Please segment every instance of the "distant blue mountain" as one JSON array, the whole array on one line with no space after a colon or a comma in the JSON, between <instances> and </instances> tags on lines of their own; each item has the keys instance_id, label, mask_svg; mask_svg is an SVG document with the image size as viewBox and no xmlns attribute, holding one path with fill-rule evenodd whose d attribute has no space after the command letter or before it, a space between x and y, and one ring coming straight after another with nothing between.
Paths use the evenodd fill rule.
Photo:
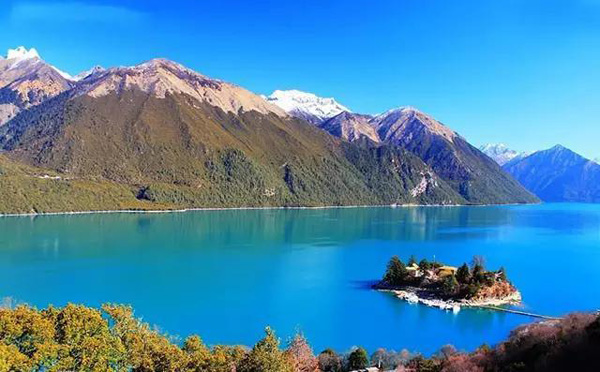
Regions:
<instances>
[{"instance_id":1,"label":"distant blue mountain","mask_svg":"<svg viewBox=\"0 0 600 372\"><path fill-rule=\"evenodd\" d=\"M544 201L555 202L600 202L600 165L562 146L558 145L550 149L536 152L526 157L508 162L502 167L529 190Z\"/></svg>"}]
</instances>

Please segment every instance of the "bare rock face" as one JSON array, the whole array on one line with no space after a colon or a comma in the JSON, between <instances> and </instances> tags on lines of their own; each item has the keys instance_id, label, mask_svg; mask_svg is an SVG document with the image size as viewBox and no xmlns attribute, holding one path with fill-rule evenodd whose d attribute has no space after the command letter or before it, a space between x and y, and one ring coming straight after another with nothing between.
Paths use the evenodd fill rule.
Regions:
<instances>
[{"instance_id":1,"label":"bare rock face","mask_svg":"<svg viewBox=\"0 0 600 372\"><path fill-rule=\"evenodd\" d=\"M113 93L120 94L126 91L136 89L159 98L164 98L169 94L184 94L197 100L219 108L226 112L237 114L240 110L244 112L254 111L264 114L272 113L282 117L287 117L285 111L254 94L238 86L215 79L209 78L177 63L164 59L154 59L145 63L131 67L118 67L98 72L84 79L77 88L77 94L99 98Z\"/></svg>"},{"instance_id":2,"label":"bare rock face","mask_svg":"<svg viewBox=\"0 0 600 372\"><path fill-rule=\"evenodd\" d=\"M402 107L402 108L390 110L373 118L371 122L377 127L382 140L393 142L400 144L405 144L413 139L416 134L441 136L448 141L452 142L457 135L455 132L438 121L422 112L411 107Z\"/></svg>"},{"instance_id":3,"label":"bare rock face","mask_svg":"<svg viewBox=\"0 0 600 372\"><path fill-rule=\"evenodd\" d=\"M6 58L0 58L0 125L4 124L22 110L39 104L47 99L58 95L72 88L74 84L68 75L43 61L34 49L29 50L20 47L8 51Z\"/></svg>"},{"instance_id":4,"label":"bare rock face","mask_svg":"<svg viewBox=\"0 0 600 372\"><path fill-rule=\"evenodd\" d=\"M369 123L371 116L351 113L349 112L343 112L339 114L319 125L319 127L333 135L344 139L351 142L366 138L376 143L380 142L379 136L374 126Z\"/></svg>"}]
</instances>

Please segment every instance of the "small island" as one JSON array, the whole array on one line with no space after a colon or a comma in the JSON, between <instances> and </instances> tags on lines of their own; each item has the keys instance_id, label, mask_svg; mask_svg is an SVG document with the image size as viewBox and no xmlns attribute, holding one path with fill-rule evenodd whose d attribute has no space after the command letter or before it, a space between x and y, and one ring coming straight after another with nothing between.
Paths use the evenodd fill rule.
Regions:
<instances>
[{"instance_id":1,"label":"small island","mask_svg":"<svg viewBox=\"0 0 600 372\"><path fill-rule=\"evenodd\" d=\"M448 266L438 262L429 262L426 258L418 262L414 256L405 265L396 255L389 260L384 278L372 287L378 290L392 292L399 298L412 303L418 303L443 309L458 312L462 306L477 307L489 307L519 304L521 300L521 295L514 285L507 278L505 269L501 268L496 271L489 271L485 269L484 259L480 256L475 256L470 266L465 263L459 267Z\"/></svg>"}]
</instances>

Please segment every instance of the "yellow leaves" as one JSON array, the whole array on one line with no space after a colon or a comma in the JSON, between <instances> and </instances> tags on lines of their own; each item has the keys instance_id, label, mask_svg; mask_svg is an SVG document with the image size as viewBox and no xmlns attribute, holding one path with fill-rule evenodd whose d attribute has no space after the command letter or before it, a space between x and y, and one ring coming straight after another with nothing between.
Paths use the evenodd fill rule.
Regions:
<instances>
[{"instance_id":1,"label":"yellow leaves","mask_svg":"<svg viewBox=\"0 0 600 372\"><path fill-rule=\"evenodd\" d=\"M212 348L211 360L210 365L208 371L213 372L230 372L236 369L235 367L239 366L246 354L246 350L239 346L231 347L218 345Z\"/></svg>"},{"instance_id":2,"label":"yellow leaves","mask_svg":"<svg viewBox=\"0 0 600 372\"><path fill-rule=\"evenodd\" d=\"M71 345L81 343L86 337L103 336L108 336L109 332L106 320L102 318L100 311L80 305L69 304L57 314L56 323L57 338L60 343Z\"/></svg>"},{"instance_id":3,"label":"yellow leaves","mask_svg":"<svg viewBox=\"0 0 600 372\"><path fill-rule=\"evenodd\" d=\"M186 360L185 364L188 371L207 371L212 361L210 350L206 347L202 341L199 336L190 336L185 340L183 348L185 355Z\"/></svg>"},{"instance_id":4,"label":"yellow leaves","mask_svg":"<svg viewBox=\"0 0 600 372\"><path fill-rule=\"evenodd\" d=\"M266 336L256 344L240 365L239 372L292 372L292 368L291 361L285 353L279 349L279 340L275 335L271 328L267 327L265 330Z\"/></svg>"},{"instance_id":5,"label":"yellow leaves","mask_svg":"<svg viewBox=\"0 0 600 372\"><path fill-rule=\"evenodd\" d=\"M122 364L125 358L125 350L119 340L112 338L107 339L102 337L87 337L82 342L76 351L79 357L78 364L79 369L89 371L96 371L117 370L108 367L112 366L116 367Z\"/></svg>"},{"instance_id":6,"label":"yellow leaves","mask_svg":"<svg viewBox=\"0 0 600 372\"><path fill-rule=\"evenodd\" d=\"M6 345L0 342L0 372L19 371L26 371L30 370L29 360L26 355L20 353L17 347L13 345Z\"/></svg>"},{"instance_id":7,"label":"yellow leaves","mask_svg":"<svg viewBox=\"0 0 600 372\"><path fill-rule=\"evenodd\" d=\"M14 309L0 309L0 339L7 344L13 344L18 340L18 347L21 353L31 356L36 352L39 345L43 344L52 340L54 336L54 328L52 322L44 316L44 314L26 306L19 306Z\"/></svg>"},{"instance_id":8,"label":"yellow leaves","mask_svg":"<svg viewBox=\"0 0 600 372\"><path fill-rule=\"evenodd\" d=\"M46 310L38 311L28 306L20 306L14 309L0 309L0 337L3 347L13 348L26 358L30 370L42 369L49 371L82 370L91 371L105 371L114 370L123 364L125 350L119 338L112 335L107 322L100 311L88 307L69 304L61 309L50 308Z\"/></svg>"},{"instance_id":9,"label":"yellow leaves","mask_svg":"<svg viewBox=\"0 0 600 372\"><path fill-rule=\"evenodd\" d=\"M314 358L304 339L295 344L295 349L284 352L279 347L279 340L271 329L267 327L265 337L256 344L249 353L244 347L215 346L210 350L197 335L188 337L181 346L173 343L170 339L134 317L133 310L129 307L113 305L104 305L101 310L70 304L62 308L50 308L40 311L27 306L21 306L14 309L0 309L0 372L26 372L42 370L48 372L77 371L189 372L291 372L294 365L298 371L311 372L312 362Z\"/></svg>"}]
</instances>

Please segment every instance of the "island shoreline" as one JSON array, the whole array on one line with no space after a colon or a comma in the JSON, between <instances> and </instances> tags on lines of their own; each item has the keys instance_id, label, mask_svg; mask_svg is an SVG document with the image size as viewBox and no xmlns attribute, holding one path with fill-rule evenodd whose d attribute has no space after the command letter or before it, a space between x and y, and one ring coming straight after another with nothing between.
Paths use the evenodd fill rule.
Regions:
<instances>
[{"instance_id":1,"label":"island shoreline","mask_svg":"<svg viewBox=\"0 0 600 372\"><path fill-rule=\"evenodd\" d=\"M391 293L396 297L410 304L418 304L438 308L442 310L451 310L456 313L460 311L463 307L470 308L484 308L490 310L490 307L496 307L510 305L521 305L522 297L518 290L507 296L500 298L495 297L478 300L469 300L465 299L459 300L445 300L440 298L436 298L430 291L428 296L422 296L418 292L428 292L418 288L408 286L402 289L380 288L373 288L377 291Z\"/></svg>"}]
</instances>

